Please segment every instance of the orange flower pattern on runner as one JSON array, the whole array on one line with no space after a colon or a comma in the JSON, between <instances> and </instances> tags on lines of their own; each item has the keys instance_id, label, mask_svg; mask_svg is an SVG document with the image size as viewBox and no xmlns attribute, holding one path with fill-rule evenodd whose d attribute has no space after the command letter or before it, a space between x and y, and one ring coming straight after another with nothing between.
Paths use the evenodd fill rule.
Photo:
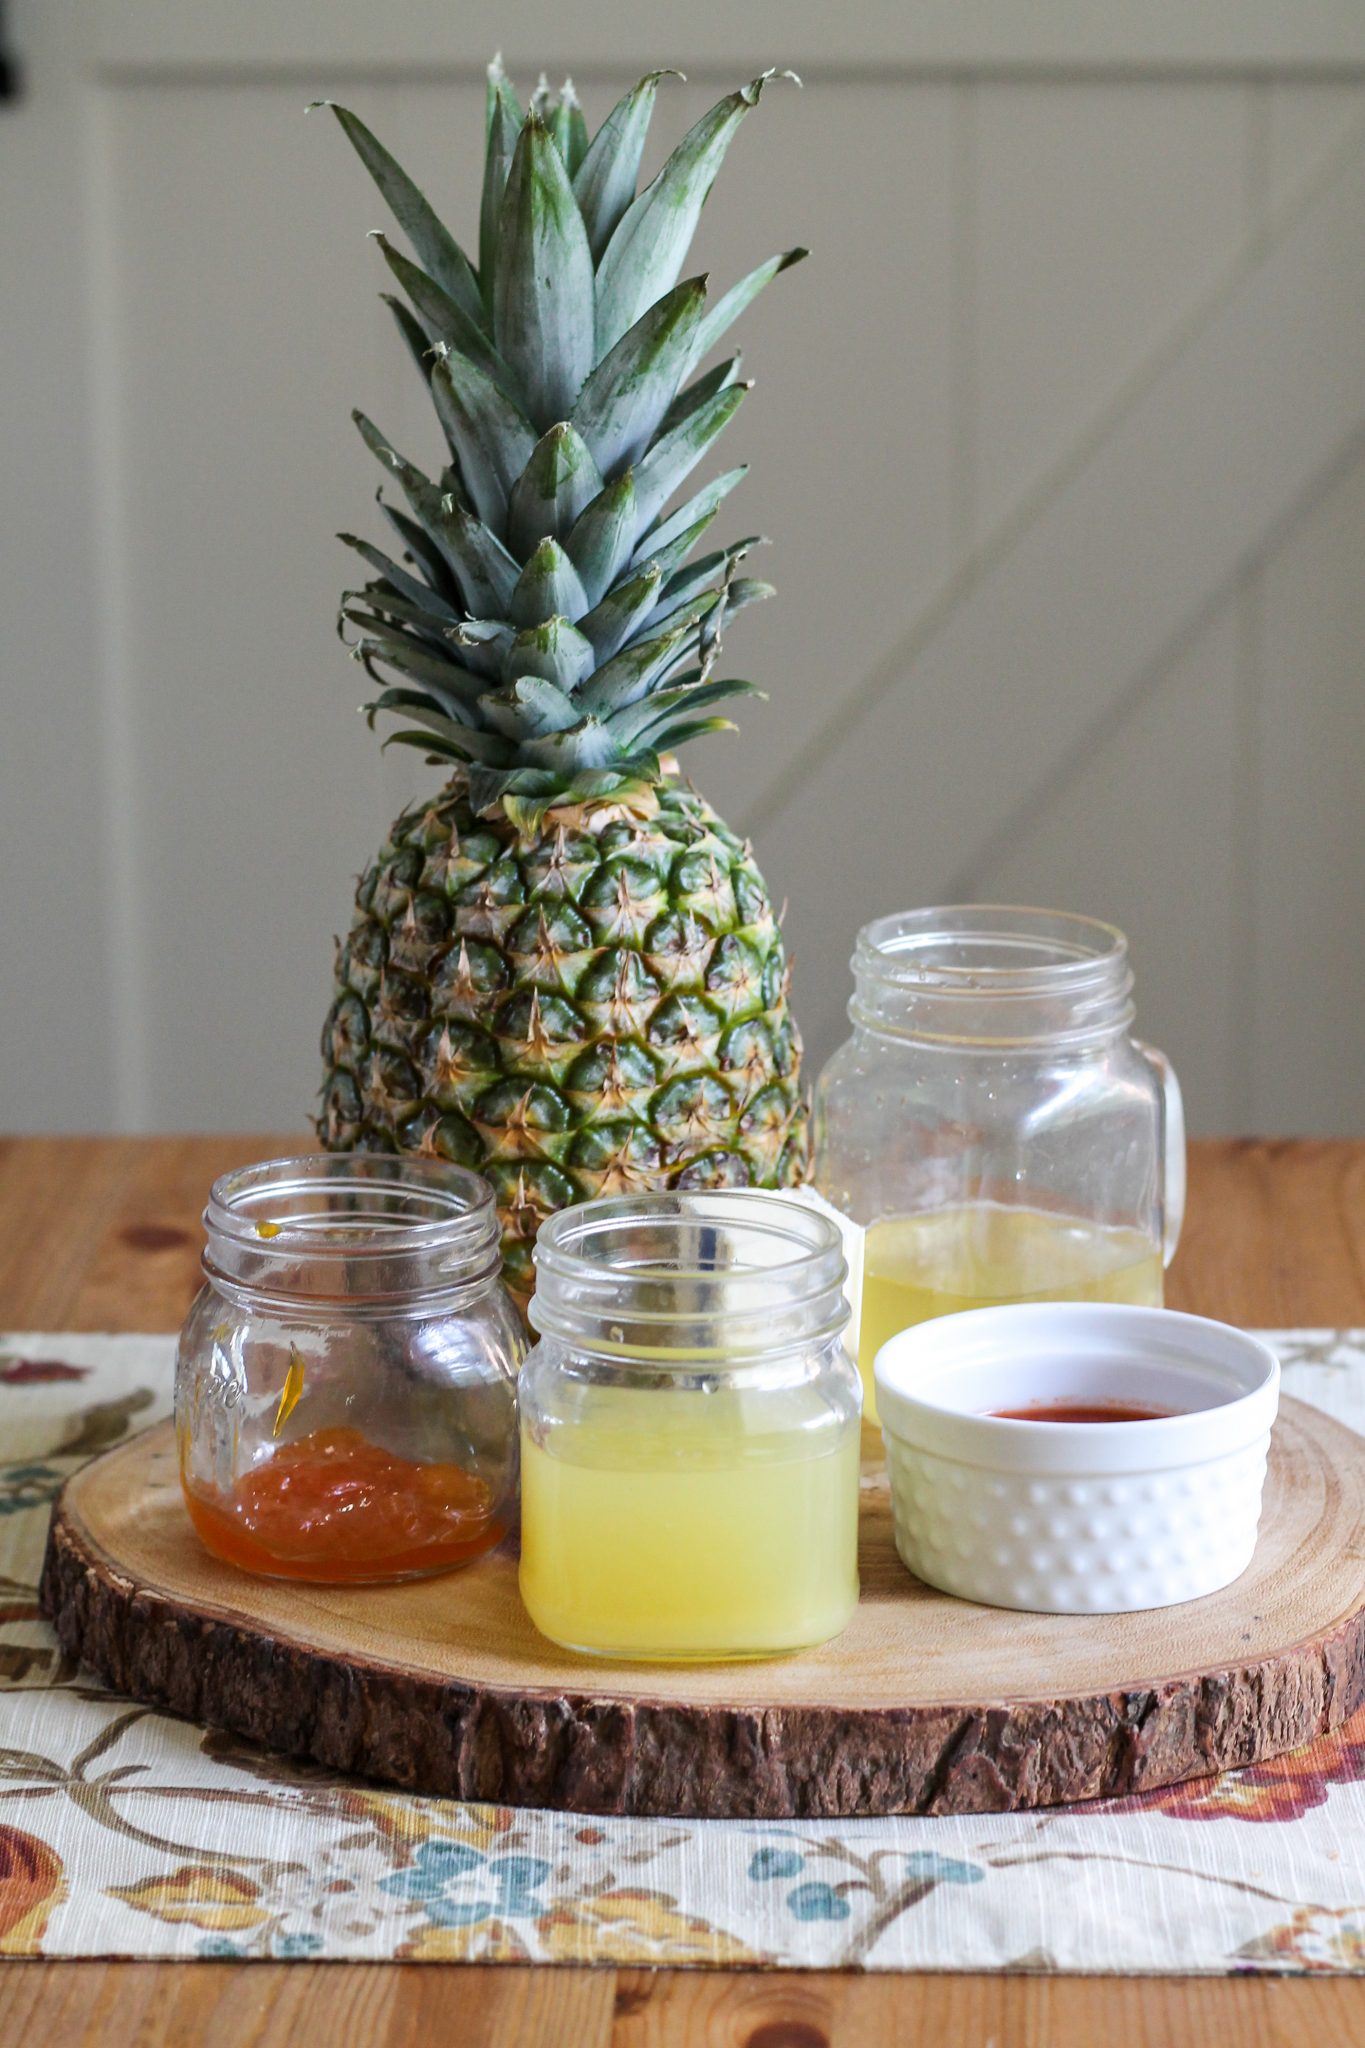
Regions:
<instances>
[{"instance_id":1,"label":"orange flower pattern on runner","mask_svg":"<svg viewBox=\"0 0 1365 2048\"><path fill-rule=\"evenodd\" d=\"M1343 1726L1302 1749L1242 1769L1115 1801L1097 1801L1083 1810L1095 1814L1134 1810L1156 1811L1181 1820L1212 1820L1226 1818L1262 1823L1293 1821L1326 1802L1330 1786L1365 1782L1365 1713L1363 1709Z\"/></svg>"},{"instance_id":2,"label":"orange flower pattern on runner","mask_svg":"<svg viewBox=\"0 0 1365 2048\"><path fill-rule=\"evenodd\" d=\"M50 1913L64 1895L63 1866L57 1854L41 1839L16 1827L0 1826L0 1956L40 1955Z\"/></svg>"},{"instance_id":3,"label":"orange flower pattern on runner","mask_svg":"<svg viewBox=\"0 0 1365 2048\"><path fill-rule=\"evenodd\" d=\"M1310 1974L1365 1973L1365 1908L1327 1909L1308 1905L1297 1910L1288 1922L1278 1925L1244 1945L1237 1953L1241 1960L1280 1971Z\"/></svg>"}]
</instances>

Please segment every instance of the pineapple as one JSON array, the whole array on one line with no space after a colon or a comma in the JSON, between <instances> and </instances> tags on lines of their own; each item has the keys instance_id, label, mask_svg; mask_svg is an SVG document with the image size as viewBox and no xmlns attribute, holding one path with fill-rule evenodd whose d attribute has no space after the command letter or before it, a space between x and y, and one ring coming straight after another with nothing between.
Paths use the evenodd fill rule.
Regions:
<instances>
[{"instance_id":1,"label":"pineapple","mask_svg":"<svg viewBox=\"0 0 1365 2048\"><path fill-rule=\"evenodd\" d=\"M402 294L387 301L427 387L447 445L431 479L358 412L356 426L406 502L380 504L397 538L392 555L348 534L371 579L344 595L339 628L379 690L366 711L399 715L397 739L452 770L443 791L404 812L360 882L325 1030L321 1135L329 1148L413 1149L480 1170L497 1190L508 1282L525 1301L537 1226L550 1210L600 1194L655 1189L792 1185L806 1170L807 1118L779 924L751 852L679 774L672 748L731 724L712 707L754 686L715 675L723 623L771 589L739 572L751 540L688 559L743 469L733 469L668 507L745 397L737 355L698 370L746 304L804 250L771 258L710 304L704 277L678 280L699 212L732 137L772 73L720 100L637 194L638 167L662 72L628 90L591 142L570 83L554 96L543 81L523 113L498 62L490 69L477 270L397 163L349 110L333 110L414 251L375 237Z\"/></svg>"}]
</instances>

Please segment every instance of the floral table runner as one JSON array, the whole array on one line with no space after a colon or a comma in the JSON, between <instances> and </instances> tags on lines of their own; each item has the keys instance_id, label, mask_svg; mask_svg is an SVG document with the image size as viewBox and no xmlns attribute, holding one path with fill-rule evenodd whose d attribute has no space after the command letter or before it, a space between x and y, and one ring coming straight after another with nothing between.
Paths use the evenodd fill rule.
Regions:
<instances>
[{"instance_id":1,"label":"floral table runner","mask_svg":"<svg viewBox=\"0 0 1365 2048\"><path fill-rule=\"evenodd\" d=\"M111 1695L61 1654L35 1603L49 1503L76 1465L169 1412L174 1340L165 1336L0 1336L0 1955L372 1959L1081 1972L1365 1972L1365 1716L1297 1755L1174 1790L1036 1815L779 1824L600 1819L415 1798L300 1767ZM1365 1432L1365 1331L1273 1332L1290 1390Z\"/></svg>"}]
</instances>

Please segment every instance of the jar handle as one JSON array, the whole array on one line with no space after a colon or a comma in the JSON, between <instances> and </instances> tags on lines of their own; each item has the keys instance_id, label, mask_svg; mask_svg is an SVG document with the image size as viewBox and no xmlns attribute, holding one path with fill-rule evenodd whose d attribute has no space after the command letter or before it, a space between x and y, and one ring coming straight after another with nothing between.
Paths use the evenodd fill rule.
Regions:
<instances>
[{"instance_id":1,"label":"jar handle","mask_svg":"<svg viewBox=\"0 0 1365 2048\"><path fill-rule=\"evenodd\" d=\"M1179 1244L1186 1206L1186 1140L1183 1095L1173 1066L1163 1052L1138 1040L1138 1049L1155 1070L1161 1084L1163 1100L1164 1217L1163 1262L1168 1268Z\"/></svg>"}]
</instances>

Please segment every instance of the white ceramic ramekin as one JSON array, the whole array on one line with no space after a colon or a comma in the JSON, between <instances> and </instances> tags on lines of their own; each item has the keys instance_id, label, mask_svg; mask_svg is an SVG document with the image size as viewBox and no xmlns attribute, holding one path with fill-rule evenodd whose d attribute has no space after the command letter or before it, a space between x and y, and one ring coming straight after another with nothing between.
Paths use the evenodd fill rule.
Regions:
<instances>
[{"instance_id":1,"label":"white ceramic ramekin","mask_svg":"<svg viewBox=\"0 0 1365 2048\"><path fill-rule=\"evenodd\" d=\"M875 1359L877 1400L886 1445L898 1552L913 1574L943 1591L995 1606L1041 1612L1124 1612L1176 1604L1222 1589L1245 1571L1255 1546L1269 1438L1278 1403L1280 1366L1267 1346L1231 1326L1165 1310L1105 1304L1059 1303L987 1308L921 1323L888 1340ZM1178 1412L1152 1420L1094 1424L1005 1420L988 1411L1049 1401L1085 1404L1119 1400Z\"/></svg>"}]
</instances>

